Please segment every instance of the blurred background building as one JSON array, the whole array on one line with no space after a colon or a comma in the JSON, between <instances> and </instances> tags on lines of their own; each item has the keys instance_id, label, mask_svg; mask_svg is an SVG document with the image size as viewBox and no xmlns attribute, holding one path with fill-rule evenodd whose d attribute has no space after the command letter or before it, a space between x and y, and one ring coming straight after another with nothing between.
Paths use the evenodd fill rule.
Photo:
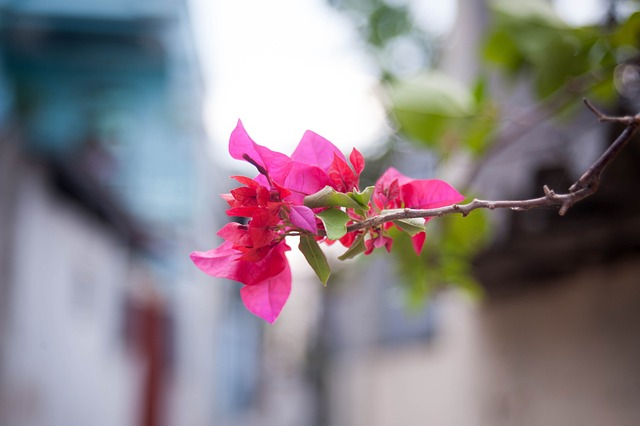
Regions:
<instances>
[{"instance_id":1,"label":"blurred background building","mask_svg":"<svg viewBox=\"0 0 640 426\"><path fill-rule=\"evenodd\" d=\"M386 255L347 273L346 284L327 294L321 348L325 354L321 377L326 415L320 424L345 425L593 425L608 424L633 425L640 423L640 379L637 361L640 356L640 229L638 196L640 147L637 136L607 172L598 194L575 206L564 218L554 209L523 212L490 212L493 223L492 243L473 260L474 272L486 295L481 303L472 303L459 292L449 290L432 295L428 306L417 314L408 314L397 289L398 275ZM620 127L598 124L589 111L579 112L571 119L555 120L550 104L541 108L532 93L530 76L514 81L492 78L493 92L504 114L501 131L514 136L507 149L490 156L470 185L484 199L523 199L541 196L543 184L563 192L620 133ZM478 74L483 41L492 18L485 2L460 0L455 24L441 54L440 69L470 86ZM623 94L614 107L619 114L637 114L638 97ZM393 153L399 169L419 173L409 153ZM616 2L601 2L602 10L606 9ZM523 6L536 6L524 0Z\"/></svg>"},{"instance_id":2,"label":"blurred background building","mask_svg":"<svg viewBox=\"0 0 640 426\"><path fill-rule=\"evenodd\" d=\"M639 144L634 142L607 174L600 192L559 219L554 210L517 213L494 212L493 242L474 260L474 271L487 296L482 302L472 301L456 290L437 292L423 308L409 312L395 266L383 255L337 268L329 289L322 289L313 276L293 265L296 276L292 297L276 325L267 327L244 310L235 286L203 275L188 260L188 252L215 246L215 233L224 220L224 203L215 196L228 190L226 166L217 158L213 162L202 116L206 85L192 32L189 5L183 0L99 0L0 0L0 426L115 425L333 426L386 425L640 425L639 331L640 307L640 204L637 199ZM552 123L543 109L531 117L536 126L485 164L472 185L485 198L527 198L538 194L543 184L563 190L612 139L617 130L596 124L590 114L578 114L573 122ZM484 2L458 0L456 20L438 59L442 70L468 84L477 72L479 45L490 17ZM397 140L394 165L409 175L426 178L434 174L436 160ZM500 102L516 116L534 102L525 81L509 92L502 80L494 79ZM399 39L382 56L416 70L434 65L427 60L415 62L415 45ZM396 10L412 2L369 0L376 8L370 21L391 32ZM637 108L637 101L619 107ZM223 148L227 140L213 141Z\"/></svg>"},{"instance_id":3,"label":"blurred background building","mask_svg":"<svg viewBox=\"0 0 640 426\"><path fill-rule=\"evenodd\" d=\"M214 329L216 305L223 294L204 277L195 274L186 261L197 240L215 233L214 189L220 175L212 172L201 119L203 86L184 1L7 1L0 3L0 425L119 425L212 424L215 386L214 342L223 326Z\"/></svg>"}]
</instances>

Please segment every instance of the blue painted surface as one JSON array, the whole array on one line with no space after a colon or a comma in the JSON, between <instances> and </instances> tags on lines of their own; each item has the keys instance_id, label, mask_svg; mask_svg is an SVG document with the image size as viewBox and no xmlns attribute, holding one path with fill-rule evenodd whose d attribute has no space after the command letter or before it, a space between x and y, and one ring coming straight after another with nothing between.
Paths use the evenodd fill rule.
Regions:
<instances>
[{"instance_id":1,"label":"blue painted surface","mask_svg":"<svg viewBox=\"0 0 640 426\"><path fill-rule=\"evenodd\" d=\"M106 12L99 18L79 18L67 10L79 5L92 2L57 2L65 5L45 18L22 11L48 11L44 1L26 1L4 11L2 58L7 82L3 100L13 99L13 107L26 129L27 148L38 155L71 158L84 155L87 150L98 151L87 157L85 165L98 181L118 194L133 215L156 224L173 224L177 221L189 221L193 206L195 135L177 101L180 97L170 77L180 65L166 44L164 36L174 23L170 20L156 20L162 8L140 15L134 20L115 18ZM124 11L124 2L114 2L113 7L119 4Z\"/></svg>"}]
</instances>

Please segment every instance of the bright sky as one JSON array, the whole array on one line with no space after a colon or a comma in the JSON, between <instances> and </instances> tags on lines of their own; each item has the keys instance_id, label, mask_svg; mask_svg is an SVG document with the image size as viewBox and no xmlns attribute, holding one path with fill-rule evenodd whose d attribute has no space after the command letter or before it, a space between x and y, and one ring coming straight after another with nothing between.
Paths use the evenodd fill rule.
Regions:
<instances>
[{"instance_id":1,"label":"bright sky","mask_svg":"<svg viewBox=\"0 0 640 426\"><path fill-rule=\"evenodd\" d=\"M192 15L208 93L205 106L205 121L213 141L216 158L227 156L226 146L229 135L239 117L254 141L288 154L292 152L305 130L310 129L332 141L344 151L378 140L384 132L384 111L376 95L376 75L361 50L357 48L357 35L346 18L328 7L323 0L217 0L192 0Z\"/></svg>"},{"instance_id":2,"label":"bright sky","mask_svg":"<svg viewBox=\"0 0 640 426\"><path fill-rule=\"evenodd\" d=\"M601 21L606 12L608 1L600 0L580 0L579 6L575 0L555 0L554 2L556 9L565 21L573 25L584 25L595 24Z\"/></svg>"},{"instance_id":3,"label":"bright sky","mask_svg":"<svg viewBox=\"0 0 640 426\"><path fill-rule=\"evenodd\" d=\"M354 146L360 150L381 138L385 130L385 115L377 91L375 70L360 45L357 34L348 20L327 5L325 0L189 0L207 93L205 100L205 123L213 142L213 153L216 159L228 160L226 147L230 133L239 117L254 140L275 150L290 154L306 129L310 129L326 137L347 153ZM417 22L425 23L432 32L443 34L453 26L457 1L423 0L387 0L391 3L410 4ZM588 21L602 11L602 0L583 0L584 7L576 8L572 0L555 0L559 12L570 21Z\"/></svg>"}]
</instances>

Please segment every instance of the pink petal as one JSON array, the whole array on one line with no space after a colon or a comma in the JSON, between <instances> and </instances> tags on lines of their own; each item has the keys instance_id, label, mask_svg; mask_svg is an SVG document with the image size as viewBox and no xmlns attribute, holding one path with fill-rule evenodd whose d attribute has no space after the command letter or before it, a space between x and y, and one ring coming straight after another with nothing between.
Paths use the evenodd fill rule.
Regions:
<instances>
[{"instance_id":1,"label":"pink petal","mask_svg":"<svg viewBox=\"0 0 640 426\"><path fill-rule=\"evenodd\" d=\"M292 224L298 228L308 231L314 234L318 233L317 232L317 224L315 216L312 210L305 206L292 205L289 214L289 218Z\"/></svg>"},{"instance_id":2,"label":"pink petal","mask_svg":"<svg viewBox=\"0 0 640 426\"><path fill-rule=\"evenodd\" d=\"M303 136L300 142L291 156L291 159L308 165L316 166L327 171L333 162L334 154L346 161L344 155L340 152L336 146L323 137L311 131L306 131Z\"/></svg>"},{"instance_id":3,"label":"pink petal","mask_svg":"<svg viewBox=\"0 0 640 426\"><path fill-rule=\"evenodd\" d=\"M292 277L288 262L284 269L280 274L255 285L242 287L240 291L242 300L246 308L255 315L272 324L275 322L288 298L290 293Z\"/></svg>"},{"instance_id":4,"label":"pink petal","mask_svg":"<svg viewBox=\"0 0 640 426\"><path fill-rule=\"evenodd\" d=\"M239 119L237 125L230 136L229 145L229 152L232 158L240 160L247 161L244 155L248 156L260 166L267 170L270 176L286 176L288 170L291 166L291 159L287 156L278 152L272 151L267 148L257 144L252 140L244 128L241 121Z\"/></svg>"},{"instance_id":5,"label":"pink petal","mask_svg":"<svg viewBox=\"0 0 640 426\"><path fill-rule=\"evenodd\" d=\"M357 186L358 179L353 171L349 166L347 162L336 155L328 171L328 175L332 183L333 188L340 192L348 192Z\"/></svg>"},{"instance_id":6,"label":"pink petal","mask_svg":"<svg viewBox=\"0 0 640 426\"><path fill-rule=\"evenodd\" d=\"M366 240L365 241L365 249L366 247L364 254L367 255L371 254L373 251L375 247L374 244L375 239L368 239Z\"/></svg>"},{"instance_id":7,"label":"pink petal","mask_svg":"<svg viewBox=\"0 0 640 426\"><path fill-rule=\"evenodd\" d=\"M420 255L423 248L426 237L426 233L424 232L420 232L411 238L412 240L412 245L414 250L417 255Z\"/></svg>"},{"instance_id":8,"label":"pink petal","mask_svg":"<svg viewBox=\"0 0 640 426\"><path fill-rule=\"evenodd\" d=\"M297 204L302 204L303 200L306 195L314 194L328 185L331 186L331 182L326 172L318 167L309 165L294 161L283 182L283 186L293 193L286 199Z\"/></svg>"},{"instance_id":9,"label":"pink petal","mask_svg":"<svg viewBox=\"0 0 640 426\"><path fill-rule=\"evenodd\" d=\"M245 186L256 189L261 185L253 179L249 178L245 176L233 175L235 176L230 176L230 178L235 180Z\"/></svg>"},{"instance_id":10,"label":"pink petal","mask_svg":"<svg viewBox=\"0 0 640 426\"><path fill-rule=\"evenodd\" d=\"M397 180L399 185L401 186L414 180L406 176L401 173L396 169L390 166L378 179L376 183L376 187L378 184L382 184L382 186L387 187L393 182L391 181Z\"/></svg>"},{"instance_id":11,"label":"pink petal","mask_svg":"<svg viewBox=\"0 0 640 426\"><path fill-rule=\"evenodd\" d=\"M258 207L234 207L236 208L231 208L226 210L226 214L229 216L242 217L251 217L257 208Z\"/></svg>"},{"instance_id":12,"label":"pink petal","mask_svg":"<svg viewBox=\"0 0 640 426\"><path fill-rule=\"evenodd\" d=\"M392 246L393 242L393 239L389 237L384 237L385 244L384 245L387 252L390 253L391 251Z\"/></svg>"},{"instance_id":13,"label":"pink petal","mask_svg":"<svg viewBox=\"0 0 640 426\"><path fill-rule=\"evenodd\" d=\"M189 256L197 267L207 274L212 276L234 280L242 283L246 285L255 285L265 280L278 275L289 265L284 252L290 250L289 246L282 242L273 247L263 259L256 262L240 260L243 254L233 248L233 242L226 241L217 248L204 252L195 251Z\"/></svg>"},{"instance_id":14,"label":"pink petal","mask_svg":"<svg viewBox=\"0 0 640 426\"><path fill-rule=\"evenodd\" d=\"M229 193L225 194L220 194L221 199L222 197L230 206L235 200L235 198Z\"/></svg>"},{"instance_id":15,"label":"pink petal","mask_svg":"<svg viewBox=\"0 0 640 426\"><path fill-rule=\"evenodd\" d=\"M387 241L383 235L380 235L374 239L374 247L376 248L380 248L386 246L387 242Z\"/></svg>"},{"instance_id":16,"label":"pink petal","mask_svg":"<svg viewBox=\"0 0 640 426\"><path fill-rule=\"evenodd\" d=\"M425 209L441 207L451 205L463 201L465 197L447 183L443 181L435 179L429 180L413 180L406 184L401 186L402 198L406 207L411 208L418 208Z\"/></svg>"},{"instance_id":17,"label":"pink petal","mask_svg":"<svg viewBox=\"0 0 640 426\"><path fill-rule=\"evenodd\" d=\"M404 175L394 168L390 167L376 180L375 189L372 198L375 204L380 208L394 208L399 202L399 187L413 180Z\"/></svg>"},{"instance_id":18,"label":"pink petal","mask_svg":"<svg viewBox=\"0 0 640 426\"><path fill-rule=\"evenodd\" d=\"M248 229L246 225L242 225L236 222L229 222L222 227L216 234L226 241L232 242L235 245L247 243L250 243L250 237L248 233Z\"/></svg>"},{"instance_id":19,"label":"pink petal","mask_svg":"<svg viewBox=\"0 0 640 426\"><path fill-rule=\"evenodd\" d=\"M357 176L359 176L362 172L363 171L365 166L365 162L364 158L360 152L354 148L353 149L349 157L349 159L354 169Z\"/></svg>"}]
</instances>

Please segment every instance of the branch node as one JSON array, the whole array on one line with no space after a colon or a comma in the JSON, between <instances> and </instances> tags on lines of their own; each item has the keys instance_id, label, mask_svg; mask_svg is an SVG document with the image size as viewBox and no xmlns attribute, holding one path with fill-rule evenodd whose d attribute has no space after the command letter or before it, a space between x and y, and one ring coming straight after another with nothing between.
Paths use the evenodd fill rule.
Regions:
<instances>
[{"instance_id":1,"label":"branch node","mask_svg":"<svg viewBox=\"0 0 640 426\"><path fill-rule=\"evenodd\" d=\"M600 121L604 121L605 117L605 115L590 102L587 98L583 98L582 100L585 106L595 114L599 122Z\"/></svg>"},{"instance_id":2,"label":"branch node","mask_svg":"<svg viewBox=\"0 0 640 426\"><path fill-rule=\"evenodd\" d=\"M569 202L567 202L563 204L562 205L559 210L558 213L560 216L564 216L571 206L573 204Z\"/></svg>"},{"instance_id":3,"label":"branch node","mask_svg":"<svg viewBox=\"0 0 640 426\"><path fill-rule=\"evenodd\" d=\"M640 117L636 116L626 116L618 117L606 115L597 108L587 99L583 97L583 102L596 116L599 122L613 122L622 123L628 126L631 125L636 125L640 124Z\"/></svg>"}]
</instances>

